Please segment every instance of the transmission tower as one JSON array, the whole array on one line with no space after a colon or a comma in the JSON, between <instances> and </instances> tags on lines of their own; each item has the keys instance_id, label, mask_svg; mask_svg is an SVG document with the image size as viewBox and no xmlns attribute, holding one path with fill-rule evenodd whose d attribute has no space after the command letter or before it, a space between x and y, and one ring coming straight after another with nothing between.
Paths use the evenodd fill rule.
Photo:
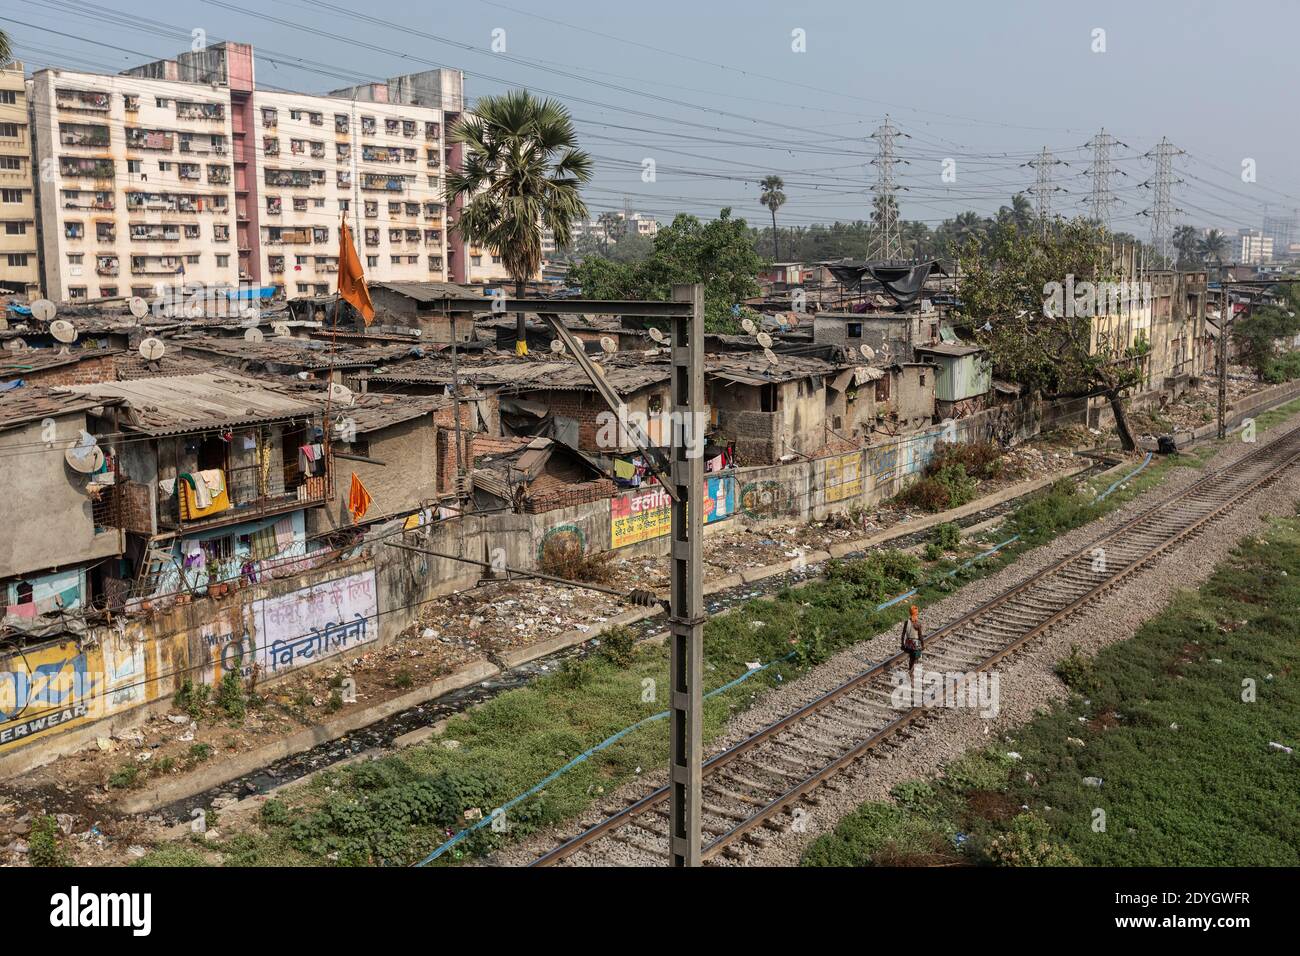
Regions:
<instances>
[{"instance_id":1,"label":"transmission tower","mask_svg":"<svg viewBox=\"0 0 1300 956\"><path fill-rule=\"evenodd\" d=\"M1024 165L1035 169L1037 176L1035 185L1026 191L1036 199L1036 213L1042 232L1046 234L1051 218L1051 194L1056 191L1066 191L1064 187L1054 186L1052 182L1052 167L1056 165L1069 165L1064 160L1056 159L1048 148L1044 147L1036 159L1028 161Z\"/></svg>"},{"instance_id":2,"label":"transmission tower","mask_svg":"<svg viewBox=\"0 0 1300 956\"><path fill-rule=\"evenodd\" d=\"M896 195L900 188L894 178L894 166L901 162L894 154L895 141L901 134L886 115L884 124L876 129L871 138L877 140L877 156L871 163L877 167L876 183L871 188L876 226L870 250L871 258L876 261L898 260L902 255L902 244L898 218L898 209Z\"/></svg>"},{"instance_id":3,"label":"transmission tower","mask_svg":"<svg viewBox=\"0 0 1300 956\"><path fill-rule=\"evenodd\" d=\"M1156 169L1154 179L1143 182L1143 186L1154 190L1154 204L1141 214L1151 216L1151 244L1162 265L1167 265L1171 260L1173 218L1175 214L1182 211L1174 207L1172 197L1172 186L1183 181L1173 178L1173 157L1183 155L1183 151L1176 148L1164 137L1155 148L1144 156L1155 161Z\"/></svg>"},{"instance_id":4,"label":"transmission tower","mask_svg":"<svg viewBox=\"0 0 1300 956\"><path fill-rule=\"evenodd\" d=\"M1121 170L1117 169L1111 157L1111 149L1116 146L1128 146L1108 134L1103 127L1085 146L1093 149L1093 159L1091 167L1084 174L1092 176L1092 188L1089 197L1084 201L1090 208L1092 217L1109 231L1111 223L1111 208L1120 202L1111 189L1110 178L1113 174L1128 175Z\"/></svg>"}]
</instances>

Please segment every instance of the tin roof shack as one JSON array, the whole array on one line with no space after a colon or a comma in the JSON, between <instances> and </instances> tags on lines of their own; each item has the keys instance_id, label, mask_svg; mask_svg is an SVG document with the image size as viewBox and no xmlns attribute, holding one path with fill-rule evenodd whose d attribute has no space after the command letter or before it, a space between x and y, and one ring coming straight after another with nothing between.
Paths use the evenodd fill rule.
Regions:
<instances>
[{"instance_id":1,"label":"tin roof shack","mask_svg":"<svg viewBox=\"0 0 1300 956\"><path fill-rule=\"evenodd\" d=\"M464 286L452 283L432 282L381 282L370 284L369 289L376 312L376 321L419 330L422 341L429 343L448 343L452 341L451 326L454 317L457 341L469 341L474 335L473 311L449 312L443 307L447 298L482 297L484 311L490 311L492 299L482 296L482 286Z\"/></svg>"},{"instance_id":2,"label":"tin roof shack","mask_svg":"<svg viewBox=\"0 0 1300 956\"><path fill-rule=\"evenodd\" d=\"M574 361L567 360L562 362L512 363L512 367L523 370L513 381L502 381L498 387L504 404L510 397L520 399L516 406L525 412L530 405L545 406L551 417L550 437L571 447L594 454L608 456L633 452L635 447L592 384ZM616 353L597 363L607 382L625 402L629 418L636 416L654 447L665 447L672 440L668 414L671 409L670 383L671 369L667 362L657 362L645 355Z\"/></svg>"},{"instance_id":3,"label":"tin roof shack","mask_svg":"<svg viewBox=\"0 0 1300 956\"><path fill-rule=\"evenodd\" d=\"M708 355L706 359L706 385L717 439L723 444L734 441L738 462L743 465L771 464L794 454L811 457L823 450L830 438L834 420L844 426L849 414L847 395L852 377L841 374L851 367L822 359L781 354L774 365L760 353Z\"/></svg>"},{"instance_id":4,"label":"tin roof shack","mask_svg":"<svg viewBox=\"0 0 1300 956\"><path fill-rule=\"evenodd\" d=\"M934 391L935 411L940 418L960 418L987 407L992 378L992 362L986 351L977 346L941 342L931 345L917 346L915 350L918 360L929 362L936 366Z\"/></svg>"},{"instance_id":5,"label":"tin roof shack","mask_svg":"<svg viewBox=\"0 0 1300 956\"><path fill-rule=\"evenodd\" d=\"M114 495L118 461L116 446L106 441L75 457L77 468L69 461L68 449L96 431L90 424L91 415L110 420L117 402L111 398L103 401L53 390L24 387L0 394L0 484L5 494L5 517L0 547L0 616L17 618L20 627L43 614L78 608L91 602L86 570L98 562L122 554L125 543L112 511L118 501ZM109 433L117 431L110 425L103 430Z\"/></svg>"},{"instance_id":6,"label":"tin roof shack","mask_svg":"<svg viewBox=\"0 0 1300 956\"><path fill-rule=\"evenodd\" d=\"M324 454L320 409L314 403L289 396L261 382L224 372L204 373L69 387L69 391L88 398L119 401L116 426L123 436L116 480L133 506L125 512L121 526L128 534L128 555L136 562L145 593L239 578L243 565L305 552L305 509L323 505L332 493L330 464Z\"/></svg>"},{"instance_id":7,"label":"tin roof shack","mask_svg":"<svg viewBox=\"0 0 1300 956\"><path fill-rule=\"evenodd\" d=\"M476 457L474 463L474 481L475 499L480 508L506 507L518 513L536 514L610 498L615 492L615 484L599 468L584 455L546 437L536 437L526 444Z\"/></svg>"},{"instance_id":8,"label":"tin roof shack","mask_svg":"<svg viewBox=\"0 0 1300 956\"><path fill-rule=\"evenodd\" d=\"M895 360L910 359L916 346L938 342L940 338L940 316L936 313L878 313L822 312L813 316L813 339L815 343L834 345L856 350L865 344L880 354L887 346L888 357Z\"/></svg>"}]
</instances>

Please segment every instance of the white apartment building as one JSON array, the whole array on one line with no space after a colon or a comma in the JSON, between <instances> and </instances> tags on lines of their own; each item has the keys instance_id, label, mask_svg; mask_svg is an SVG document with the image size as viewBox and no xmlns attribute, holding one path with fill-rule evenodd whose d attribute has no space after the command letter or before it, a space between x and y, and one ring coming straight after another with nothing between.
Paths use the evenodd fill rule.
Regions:
<instances>
[{"instance_id":1,"label":"white apartment building","mask_svg":"<svg viewBox=\"0 0 1300 956\"><path fill-rule=\"evenodd\" d=\"M346 216L369 278L379 281L446 281L448 260L443 187L443 114L440 109L257 90L253 95L257 161L261 271L264 282L282 287L288 296L332 293L336 280L340 216Z\"/></svg>"},{"instance_id":2,"label":"white apartment building","mask_svg":"<svg viewBox=\"0 0 1300 956\"><path fill-rule=\"evenodd\" d=\"M1239 264L1256 265L1271 262L1274 256L1274 237L1264 235L1260 230L1240 229L1238 235L1238 243L1236 260Z\"/></svg>"},{"instance_id":3,"label":"white apartment building","mask_svg":"<svg viewBox=\"0 0 1300 956\"><path fill-rule=\"evenodd\" d=\"M232 133L229 97L225 90L206 84L46 69L33 75L31 90L35 138L45 295L53 299L79 301L128 295L151 296L176 285L235 286L238 280L231 150Z\"/></svg>"},{"instance_id":4,"label":"white apartment building","mask_svg":"<svg viewBox=\"0 0 1300 956\"><path fill-rule=\"evenodd\" d=\"M15 62L0 69L0 288L22 295L34 296L39 288L39 260L27 95L23 63Z\"/></svg>"}]
</instances>

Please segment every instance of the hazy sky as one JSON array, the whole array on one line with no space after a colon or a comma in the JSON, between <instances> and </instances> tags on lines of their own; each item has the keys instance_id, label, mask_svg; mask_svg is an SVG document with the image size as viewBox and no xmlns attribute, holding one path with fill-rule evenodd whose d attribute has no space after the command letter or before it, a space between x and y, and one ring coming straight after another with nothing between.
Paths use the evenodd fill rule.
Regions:
<instances>
[{"instance_id":1,"label":"hazy sky","mask_svg":"<svg viewBox=\"0 0 1300 956\"><path fill-rule=\"evenodd\" d=\"M364 4L325 0L345 13L305 0L107 0L101 6L74 0L0 0L0 20L29 69L52 65L117 71L142 59L127 50L159 57L189 48L191 31L255 44L259 85L319 92L351 82L441 66L464 69L469 99L516 85L553 95L568 104L598 171L586 198L594 213L625 204L667 219L678 210L713 216L725 204L756 225L770 221L757 202L757 180L770 171L784 176L789 201L779 214L784 225L866 218L876 143L868 138L887 112L903 135L897 147L903 216L935 223L969 207L988 213L1034 182L1034 170L1021 165L1046 145L1068 164L1055 166L1054 210L1077 214L1090 189L1088 142L1102 125L1125 145L1116 148L1114 228L1148 235L1153 163L1140 158L1164 136L1187 153L1175 160L1177 221L1234 230L1300 207L1299 130L1294 111L1300 7L1294 0L1252 0L1251 4L1093 0L1068 4L1003 0L880 4L865 2L628 2L492 0L428 3L401 0ZM1254 160L1256 182L1242 182L1242 161ZM494 30L504 30L505 52L493 52ZM655 160L654 182L642 180L645 159ZM955 161L955 182L941 179L947 159ZM1105 52L1093 52L1097 29L1104 30Z\"/></svg>"}]
</instances>

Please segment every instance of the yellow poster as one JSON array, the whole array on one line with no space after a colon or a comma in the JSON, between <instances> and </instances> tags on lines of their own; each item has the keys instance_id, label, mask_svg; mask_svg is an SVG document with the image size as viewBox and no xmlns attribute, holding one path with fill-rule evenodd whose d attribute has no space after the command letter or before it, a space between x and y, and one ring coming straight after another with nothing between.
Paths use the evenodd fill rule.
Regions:
<instances>
[{"instance_id":1,"label":"yellow poster","mask_svg":"<svg viewBox=\"0 0 1300 956\"><path fill-rule=\"evenodd\" d=\"M861 462L861 454L853 453L825 459L824 499L828 503L859 497L863 492Z\"/></svg>"}]
</instances>

